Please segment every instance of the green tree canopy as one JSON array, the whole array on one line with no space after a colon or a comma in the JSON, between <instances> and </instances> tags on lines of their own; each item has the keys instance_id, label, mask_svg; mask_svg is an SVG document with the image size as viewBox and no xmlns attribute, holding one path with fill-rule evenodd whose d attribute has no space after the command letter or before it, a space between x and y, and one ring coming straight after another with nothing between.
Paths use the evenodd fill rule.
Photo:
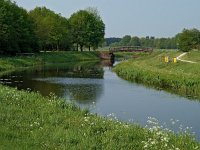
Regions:
<instances>
[{"instance_id":1,"label":"green tree canopy","mask_svg":"<svg viewBox=\"0 0 200 150\"><path fill-rule=\"evenodd\" d=\"M131 40L131 36L130 35L125 35L122 39L121 38L120 45L124 46L128 46Z\"/></svg>"},{"instance_id":2,"label":"green tree canopy","mask_svg":"<svg viewBox=\"0 0 200 150\"><path fill-rule=\"evenodd\" d=\"M5 54L13 54L11 55L21 52L37 52L38 50L38 46L36 34L35 35L34 29L35 27L32 20L27 13L27 11L22 8L19 7L14 3L8 0L0 0L0 53Z\"/></svg>"},{"instance_id":3,"label":"green tree canopy","mask_svg":"<svg viewBox=\"0 0 200 150\"><path fill-rule=\"evenodd\" d=\"M185 29L181 32L183 33L179 33L176 37L177 37L178 44L180 49L181 50L186 52L189 51L193 49L199 49L200 47L199 48L200 42L200 31L196 29Z\"/></svg>"},{"instance_id":4,"label":"green tree canopy","mask_svg":"<svg viewBox=\"0 0 200 150\"><path fill-rule=\"evenodd\" d=\"M140 39L139 38L135 36L136 37L132 37L129 44L131 46L141 46Z\"/></svg>"},{"instance_id":5,"label":"green tree canopy","mask_svg":"<svg viewBox=\"0 0 200 150\"><path fill-rule=\"evenodd\" d=\"M131 38L131 36L129 35L124 36L120 41L119 41L112 43L111 42L109 46L113 47L120 46L136 46L149 47L161 49L177 49L177 42L176 37L168 38L156 38L152 36L150 38L149 36L138 38L140 37L135 36Z\"/></svg>"},{"instance_id":6,"label":"green tree canopy","mask_svg":"<svg viewBox=\"0 0 200 150\"><path fill-rule=\"evenodd\" d=\"M36 25L36 32L39 39L40 45L42 49L47 50L58 50L60 49L65 50L69 50L71 46L70 29L69 24L67 19L56 13L50 10L45 7L36 7L35 9L29 12L29 14L32 18L34 21Z\"/></svg>"},{"instance_id":7,"label":"green tree canopy","mask_svg":"<svg viewBox=\"0 0 200 150\"><path fill-rule=\"evenodd\" d=\"M72 15L69 20L71 26L73 43L77 45L77 51L78 49L79 45L82 52L84 46L89 48L90 51L90 47L94 47L92 48L94 49L98 48L99 45L104 42L105 26L103 22L100 17L96 11L86 10L81 10L73 14Z\"/></svg>"}]
</instances>

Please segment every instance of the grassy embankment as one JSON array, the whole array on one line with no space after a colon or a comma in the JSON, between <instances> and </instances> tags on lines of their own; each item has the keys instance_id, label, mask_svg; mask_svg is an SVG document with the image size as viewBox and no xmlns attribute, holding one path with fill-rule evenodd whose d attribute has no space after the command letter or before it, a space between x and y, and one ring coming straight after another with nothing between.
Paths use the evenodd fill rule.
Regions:
<instances>
[{"instance_id":1,"label":"grassy embankment","mask_svg":"<svg viewBox=\"0 0 200 150\"><path fill-rule=\"evenodd\" d=\"M132 59L126 62L124 62L118 65L114 68L114 71L121 77L130 81L141 83L158 88L163 88L179 94L191 97L200 98L200 72L199 67L200 69L200 64L199 58L200 54L199 52L195 52L193 51L181 59L185 59L199 62L199 63L194 64L182 62L179 62L175 64L173 63L165 63L161 60L162 56L168 56L172 58L175 57L179 56L182 52L174 51L156 51L149 55L135 59Z\"/></svg>"},{"instance_id":2,"label":"grassy embankment","mask_svg":"<svg viewBox=\"0 0 200 150\"><path fill-rule=\"evenodd\" d=\"M115 52L114 54L117 60L121 60L133 58L138 58L139 57L148 55L150 53L133 52L135 53L131 52Z\"/></svg>"},{"instance_id":3,"label":"grassy embankment","mask_svg":"<svg viewBox=\"0 0 200 150\"><path fill-rule=\"evenodd\" d=\"M8 71L12 71L20 68L29 67L37 65L40 65L44 63L62 63L76 61L86 61L95 60L99 60L98 52L58 52L49 52L45 53L42 53L34 55L36 56L26 57L21 56L13 57L0 57L0 74L3 72Z\"/></svg>"},{"instance_id":4,"label":"grassy embankment","mask_svg":"<svg viewBox=\"0 0 200 150\"><path fill-rule=\"evenodd\" d=\"M32 93L21 91L17 91L16 89L5 87L0 85L0 149L110 149L129 149L140 150L145 149L160 150L176 149L186 150L199 149L200 144L196 142L190 137L184 134L177 136L175 134L165 131L160 130L156 122L152 123L155 126L148 130L135 125L131 125L120 122L116 120L107 119L94 115L88 114L86 110L81 110L71 104L65 104L64 102L53 95L49 97L43 97L37 93Z\"/></svg>"},{"instance_id":5,"label":"grassy embankment","mask_svg":"<svg viewBox=\"0 0 200 150\"><path fill-rule=\"evenodd\" d=\"M176 135L168 131L162 131L158 125L156 120L152 119L150 121L152 126L151 131L136 125L125 124L116 120L109 120L92 114L88 114L87 110L81 110L72 104L65 104L64 101L52 95L48 97L43 97L37 93L32 93L25 91L18 91L18 90L0 85L0 149L110 149L136 149L140 150L145 149L160 150L177 149L199 149L200 144L190 137L185 134ZM21 61L17 60L18 67ZM15 62L13 58L10 62ZM20 60L24 60L24 58L20 58ZM9 58L4 58L5 60Z\"/></svg>"}]
</instances>

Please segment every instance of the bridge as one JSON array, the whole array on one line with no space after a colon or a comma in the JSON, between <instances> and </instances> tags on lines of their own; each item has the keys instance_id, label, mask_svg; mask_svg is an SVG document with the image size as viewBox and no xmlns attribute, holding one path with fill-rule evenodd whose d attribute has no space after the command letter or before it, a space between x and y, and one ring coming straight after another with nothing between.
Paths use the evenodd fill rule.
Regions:
<instances>
[{"instance_id":1,"label":"bridge","mask_svg":"<svg viewBox=\"0 0 200 150\"><path fill-rule=\"evenodd\" d=\"M153 50L153 48L148 47L134 46L122 46L120 47L113 47L109 48L109 52L111 53L118 52L152 52Z\"/></svg>"},{"instance_id":2,"label":"bridge","mask_svg":"<svg viewBox=\"0 0 200 150\"><path fill-rule=\"evenodd\" d=\"M114 53L117 52L146 52L144 53L148 52L152 52L153 50L154 49L149 47L133 46L122 46L120 47L113 47L109 48L109 51L105 52L101 52L100 54L100 58L105 59L114 59L115 57Z\"/></svg>"}]
</instances>

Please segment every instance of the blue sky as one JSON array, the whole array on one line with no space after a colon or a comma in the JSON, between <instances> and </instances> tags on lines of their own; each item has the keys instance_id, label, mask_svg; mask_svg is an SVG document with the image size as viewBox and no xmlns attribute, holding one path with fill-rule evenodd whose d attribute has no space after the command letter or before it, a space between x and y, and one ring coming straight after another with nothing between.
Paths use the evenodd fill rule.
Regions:
<instances>
[{"instance_id":1,"label":"blue sky","mask_svg":"<svg viewBox=\"0 0 200 150\"><path fill-rule=\"evenodd\" d=\"M183 28L196 28L200 29L200 0L122 0L61 0L14 0L18 5L28 10L34 9L37 6L45 6L50 9L57 13L61 13L63 17L69 18L71 14L81 9L84 9L88 7L96 7L99 11L102 18L106 26L106 37L121 37L125 35L137 36L142 37L146 36L165 37L171 37L178 33L182 31Z\"/></svg>"}]
</instances>

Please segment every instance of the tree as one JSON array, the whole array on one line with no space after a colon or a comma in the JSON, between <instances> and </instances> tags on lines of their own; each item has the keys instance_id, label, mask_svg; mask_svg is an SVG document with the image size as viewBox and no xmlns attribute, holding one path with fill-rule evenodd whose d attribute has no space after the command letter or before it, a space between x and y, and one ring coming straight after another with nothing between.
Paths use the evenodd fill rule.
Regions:
<instances>
[{"instance_id":1,"label":"tree","mask_svg":"<svg viewBox=\"0 0 200 150\"><path fill-rule=\"evenodd\" d=\"M86 10L81 10L73 14L72 15L69 20L71 27L72 31L73 41L77 46L77 51L79 46L80 46L81 51L83 51L83 47L89 47L89 51L92 46L94 50L95 49L98 48L99 44L103 43L104 42L105 26L103 22L99 16L97 16L97 13L93 14L94 13Z\"/></svg>"},{"instance_id":2,"label":"tree","mask_svg":"<svg viewBox=\"0 0 200 150\"><path fill-rule=\"evenodd\" d=\"M68 21L67 19L61 16L57 15L56 15L54 19L55 19L55 21L52 27L52 29L50 33L50 38L52 42L52 44L53 42L55 46L56 44L56 49L59 50L59 49L66 50L70 49L71 45L71 41L70 34L71 34Z\"/></svg>"},{"instance_id":3,"label":"tree","mask_svg":"<svg viewBox=\"0 0 200 150\"><path fill-rule=\"evenodd\" d=\"M102 20L97 9L92 7L90 7L85 10L89 13L90 19L91 20L88 20L89 27L88 29L89 33L88 38L89 36L88 43L89 45L88 46L90 51L90 47L92 46L94 50L99 47L99 45L103 44L104 42L105 29L105 25Z\"/></svg>"},{"instance_id":4,"label":"tree","mask_svg":"<svg viewBox=\"0 0 200 150\"><path fill-rule=\"evenodd\" d=\"M183 32L177 35L177 39L180 50L185 51L185 52L189 51L193 49L199 49L200 41L199 42L200 36L200 31L196 29L185 29L182 31Z\"/></svg>"},{"instance_id":5,"label":"tree","mask_svg":"<svg viewBox=\"0 0 200 150\"><path fill-rule=\"evenodd\" d=\"M113 37L109 38L105 38L106 46L109 46L113 43L118 42L122 39L120 38Z\"/></svg>"},{"instance_id":6,"label":"tree","mask_svg":"<svg viewBox=\"0 0 200 150\"><path fill-rule=\"evenodd\" d=\"M128 46L131 40L131 36L129 35L125 35L120 42L120 45L123 46Z\"/></svg>"},{"instance_id":7,"label":"tree","mask_svg":"<svg viewBox=\"0 0 200 150\"><path fill-rule=\"evenodd\" d=\"M35 22L36 28L35 32L36 32L39 39L40 45L43 50L60 50L58 49L66 50L70 49L71 45L70 32L70 27L67 19L45 7L36 7L35 9L30 11L29 14Z\"/></svg>"},{"instance_id":8,"label":"tree","mask_svg":"<svg viewBox=\"0 0 200 150\"><path fill-rule=\"evenodd\" d=\"M72 15L69 20L71 27L72 31L72 35L73 43L77 44L77 50L78 50L79 45L82 52L83 50L83 46L87 44L86 39L87 35L86 37L87 24L86 26L88 12L83 10L81 10L73 14Z\"/></svg>"},{"instance_id":9,"label":"tree","mask_svg":"<svg viewBox=\"0 0 200 150\"><path fill-rule=\"evenodd\" d=\"M26 10L17 6L16 4L8 0L0 0L0 53L5 54L9 54L13 55L20 52L38 52L38 42L36 35L34 31L35 26L32 20L29 16Z\"/></svg>"},{"instance_id":10,"label":"tree","mask_svg":"<svg viewBox=\"0 0 200 150\"><path fill-rule=\"evenodd\" d=\"M131 46L141 46L140 39L136 36L134 37L132 37L129 44Z\"/></svg>"}]
</instances>

